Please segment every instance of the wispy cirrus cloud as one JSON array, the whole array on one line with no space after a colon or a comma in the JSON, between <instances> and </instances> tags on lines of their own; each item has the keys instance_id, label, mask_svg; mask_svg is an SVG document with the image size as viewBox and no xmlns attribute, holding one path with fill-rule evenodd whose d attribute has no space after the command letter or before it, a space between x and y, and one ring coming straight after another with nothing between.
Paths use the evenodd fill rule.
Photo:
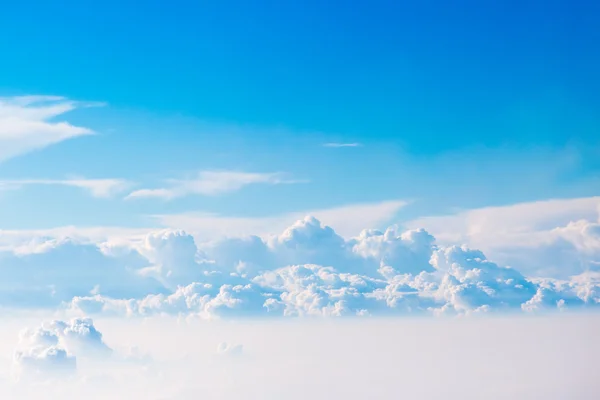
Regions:
<instances>
[{"instance_id":1,"label":"wispy cirrus cloud","mask_svg":"<svg viewBox=\"0 0 600 400\"><path fill-rule=\"evenodd\" d=\"M324 143L323 146L324 147L338 148L349 147L362 147L362 144L360 143L355 142L351 143L345 143L332 142L328 143Z\"/></svg>"},{"instance_id":2,"label":"wispy cirrus cloud","mask_svg":"<svg viewBox=\"0 0 600 400\"><path fill-rule=\"evenodd\" d=\"M103 105L99 103L91 103L79 102L56 96L31 95L32 96L0 97L0 162L68 139L95 133L90 129L85 127L77 126L65 121L57 121L53 119L78 108Z\"/></svg>"},{"instance_id":3,"label":"wispy cirrus cloud","mask_svg":"<svg viewBox=\"0 0 600 400\"><path fill-rule=\"evenodd\" d=\"M26 186L35 185L48 185L65 186L79 188L85 190L94 197L101 198L107 198L112 197L128 189L132 183L122 179L96 179L74 178L72 179L31 179L9 180L0 180L0 190L13 190L20 189Z\"/></svg>"},{"instance_id":4,"label":"wispy cirrus cloud","mask_svg":"<svg viewBox=\"0 0 600 400\"><path fill-rule=\"evenodd\" d=\"M301 183L308 182L305 180L288 179L285 174L279 173L253 173L237 171L200 171L195 176L185 179L171 179L166 181L169 186L151 189L146 188L134 191L127 196L126 199L145 198L158 198L169 200L194 194L198 195L213 196L231 192L239 190L246 186L256 184L264 184L271 185Z\"/></svg>"}]
</instances>

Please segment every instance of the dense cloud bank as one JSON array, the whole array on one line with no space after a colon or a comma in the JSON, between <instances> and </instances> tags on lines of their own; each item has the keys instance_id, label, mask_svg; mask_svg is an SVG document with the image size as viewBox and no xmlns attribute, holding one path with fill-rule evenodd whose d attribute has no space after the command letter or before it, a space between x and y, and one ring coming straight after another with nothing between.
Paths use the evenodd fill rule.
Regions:
<instances>
[{"instance_id":1,"label":"dense cloud bank","mask_svg":"<svg viewBox=\"0 0 600 400\"><path fill-rule=\"evenodd\" d=\"M315 319L226 321L209 323L193 320L183 323L177 318L165 316L141 319L97 318L93 323L112 352L97 352L99 344L88 323L77 321L58 323L61 327L58 334L52 325L25 338L19 344L22 352L30 348L32 342L46 349L58 342L65 352L41 352L34 370L22 371L17 382L9 378L0 361L0 399L137 399L152 400L209 398L214 399L393 399L400 398L421 399L502 399L597 400L600 386L594 366L600 355L600 346L596 334L600 326L600 314L560 314L534 318L505 317L456 319L452 318ZM11 352L19 326L37 326L39 314L34 321L5 321L0 336L0 360ZM139 347L139 351L124 351L133 344ZM81 345L71 349L70 339ZM48 374L62 367L64 373ZM42 376L36 375L36 369L47 373ZM13 360L13 370L20 365Z\"/></svg>"},{"instance_id":2,"label":"dense cloud bank","mask_svg":"<svg viewBox=\"0 0 600 400\"><path fill-rule=\"evenodd\" d=\"M432 235L421 229L400 232L391 227L385 231L365 230L357 237L347 240L314 218L308 217L295 223L279 235L265 239L253 236L197 243L192 236L180 231L169 230L150 233L141 240L126 240L95 243L78 240L37 238L0 251L0 268L4 277L0 287L0 304L5 307L61 307L80 314L144 315L167 314L195 315L204 318L240 316L358 316L404 314L465 314L516 310L527 312L600 306L600 273L592 268L568 279L559 280L547 277L526 277L517 270L495 264L480 251L461 246L439 246ZM600 250L600 224L589 223L577 238L586 254Z\"/></svg>"}]
</instances>

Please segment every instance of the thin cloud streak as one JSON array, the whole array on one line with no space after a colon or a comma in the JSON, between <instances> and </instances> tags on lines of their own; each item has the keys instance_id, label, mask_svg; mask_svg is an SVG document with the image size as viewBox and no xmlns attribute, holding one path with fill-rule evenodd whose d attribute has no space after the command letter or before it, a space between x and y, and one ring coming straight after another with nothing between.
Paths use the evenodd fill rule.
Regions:
<instances>
[{"instance_id":1,"label":"thin cloud streak","mask_svg":"<svg viewBox=\"0 0 600 400\"><path fill-rule=\"evenodd\" d=\"M86 190L94 197L101 198L107 198L112 197L128 189L132 183L122 179L95 179L75 178L73 179L54 180L52 179L34 179L12 180L0 180L0 190L16 190L21 189L26 186L37 185L50 185L74 187Z\"/></svg>"},{"instance_id":2,"label":"thin cloud streak","mask_svg":"<svg viewBox=\"0 0 600 400\"><path fill-rule=\"evenodd\" d=\"M339 148L348 147L361 147L364 146L360 143L355 143L357 142L351 143L338 143L332 142L334 143L327 143L323 144L323 147Z\"/></svg>"},{"instance_id":3,"label":"thin cloud streak","mask_svg":"<svg viewBox=\"0 0 600 400\"><path fill-rule=\"evenodd\" d=\"M307 180L301 180L289 179L282 173L253 173L237 171L199 171L195 177L184 179L171 179L167 181L168 186L154 189L146 188L134 191L127 196L126 199L147 198L158 198L166 200L170 200L183 197L190 195L195 195L214 196L237 191L248 185L257 184L277 185L282 184L286 184L307 183Z\"/></svg>"}]
</instances>

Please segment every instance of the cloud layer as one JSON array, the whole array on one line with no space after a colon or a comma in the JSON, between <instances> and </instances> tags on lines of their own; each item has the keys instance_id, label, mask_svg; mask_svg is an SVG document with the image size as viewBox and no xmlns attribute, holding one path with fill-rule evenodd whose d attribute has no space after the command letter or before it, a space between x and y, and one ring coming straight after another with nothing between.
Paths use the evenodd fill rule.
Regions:
<instances>
[{"instance_id":1,"label":"cloud layer","mask_svg":"<svg viewBox=\"0 0 600 400\"><path fill-rule=\"evenodd\" d=\"M245 398L262 399L361 399L370 398L389 399L399 397L426 399L483 399L528 398L593 400L597 398L599 383L593 366L600 354L600 347L595 334L600 326L597 314L574 315L562 314L536 318L403 319L370 319L326 321L247 321L200 323L193 321L184 324L171 317L158 317L141 320L108 319L47 322L23 335L17 346L21 358L6 361L20 380L9 379L0 362L0 397L11 399L50 399L73 398L98 399L147 399L156 400L196 398L201 395L224 400ZM0 338L0 358L12 351L16 333L10 326L23 326L24 322L5 320ZM35 360L23 358L22 354L36 354ZM81 345L73 350L69 347L72 340ZM98 347L113 351L95 353Z\"/></svg>"},{"instance_id":2,"label":"cloud layer","mask_svg":"<svg viewBox=\"0 0 600 400\"><path fill-rule=\"evenodd\" d=\"M255 236L235 237L199 242L182 230L163 230L149 233L140 239L94 242L70 239L37 238L0 252L3 280L0 286L0 304L5 307L60 308L78 315L99 314L142 316L161 314L181 315L205 318L303 316L357 316L407 314L465 314L513 311L531 312L597 307L600 303L600 270L591 263L583 271L577 263L563 265L570 278L556 279L552 275L529 277L512 268L501 266L487 259L483 252L465 246L437 244L435 238L422 228L402 232L393 227L385 231L365 230L357 237L346 239L310 215L296 222L278 235L262 238ZM597 223L588 222L585 228L579 228L574 240L582 241L588 250L598 251L600 230Z\"/></svg>"}]
</instances>

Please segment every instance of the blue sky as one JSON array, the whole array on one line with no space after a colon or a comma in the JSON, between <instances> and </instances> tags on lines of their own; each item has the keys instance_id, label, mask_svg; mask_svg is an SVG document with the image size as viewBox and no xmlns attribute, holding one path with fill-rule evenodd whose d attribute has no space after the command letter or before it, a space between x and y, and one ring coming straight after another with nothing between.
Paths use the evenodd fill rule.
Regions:
<instances>
[{"instance_id":1,"label":"blue sky","mask_svg":"<svg viewBox=\"0 0 600 400\"><path fill-rule=\"evenodd\" d=\"M341 2L265 2L259 5L246 2L131 2L69 2L61 7L37 0L4 5L0 21L1 42L0 91L4 96L55 95L78 101L105 103L94 107L76 106L74 110L51 118L89 129L97 134L80 136L0 161L1 181L36 181L0 192L0 218L4 229L31 229L64 226L154 226L156 214L207 213L236 217L261 217L387 201L408 201L386 223L477 208L551 199L595 196L599 191L600 91L597 18L600 7L592 2L551 1L459 2L426 1L408 5L386 0L349 4ZM133 190L171 188L170 180L195 180L202 171L231 171L264 175L238 178L264 180L214 193L188 191L171 198L147 197L123 200ZM75 187L55 182L72 178L126 180L130 185L110 195L97 197ZM346 147L326 147L327 143L360 144Z\"/></svg>"},{"instance_id":2,"label":"blue sky","mask_svg":"<svg viewBox=\"0 0 600 400\"><path fill-rule=\"evenodd\" d=\"M600 355L596 331L600 291L600 2L564 0L273 1L40 1L5 1L0 8L0 328L0 398L181 398L190 393L209 393L223 399L242 398L397 398L399 378L405 398L506 398L518 392L522 398L593 399L599 391L594 367ZM425 323L421 316L466 317ZM349 325L331 323L339 317L354 319ZM304 320L296 324L278 323L279 318Z\"/></svg>"}]
</instances>

